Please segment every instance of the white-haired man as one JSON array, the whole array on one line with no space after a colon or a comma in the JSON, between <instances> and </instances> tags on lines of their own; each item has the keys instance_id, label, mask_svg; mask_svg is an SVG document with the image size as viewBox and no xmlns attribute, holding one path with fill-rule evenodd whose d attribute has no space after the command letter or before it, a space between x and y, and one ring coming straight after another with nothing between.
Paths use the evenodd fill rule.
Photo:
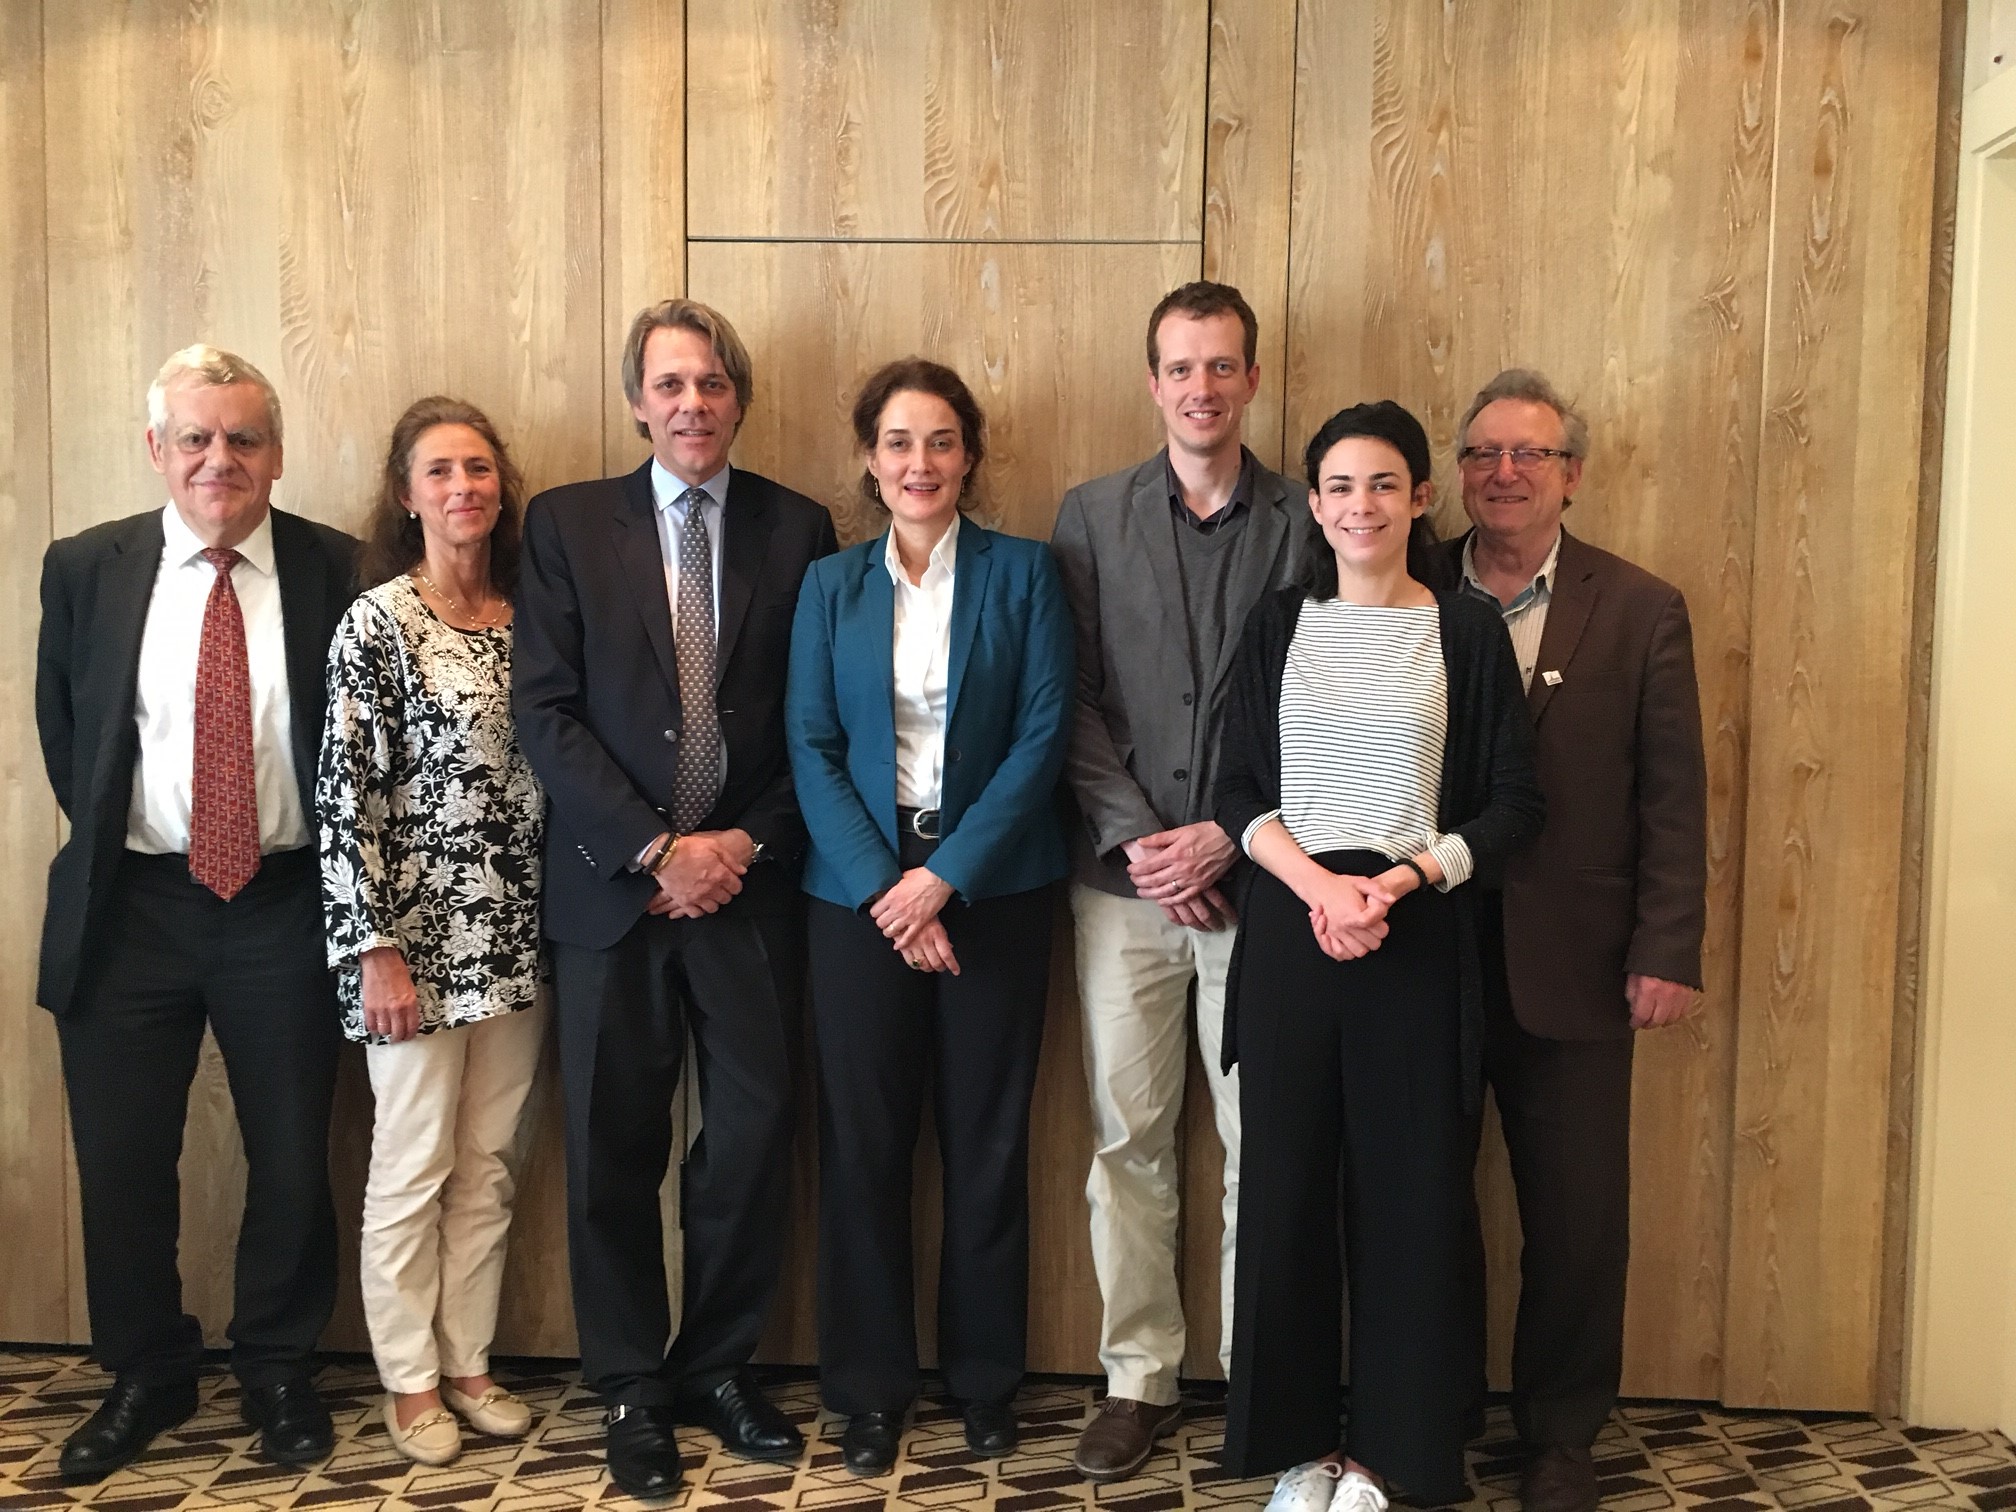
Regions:
<instances>
[{"instance_id":1,"label":"white-haired man","mask_svg":"<svg viewBox=\"0 0 2016 1512\"><path fill-rule=\"evenodd\" d=\"M99 1481L194 1411L203 1332L180 1304L178 1162L189 1090L207 1023L224 1057L248 1166L230 1333L243 1413L268 1461L304 1465L330 1452L331 1421L311 1382L311 1352L334 1306L335 1226L327 1175L327 1132L340 1037L322 930L311 795L324 712L326 648L354 589L354 540L270 505L282 464L282 414L271 383L242 357L200 345L172 355L148 392L147 452L166 483L168 504L53 542L44 559L36 689L37 724L47 774L72 831L50 871L37 997L56 1017L78 1168L93 1354L116 1381L101 1407L66 1441L58 1466L65 1482Z\"/></svg>"}]
</instances>

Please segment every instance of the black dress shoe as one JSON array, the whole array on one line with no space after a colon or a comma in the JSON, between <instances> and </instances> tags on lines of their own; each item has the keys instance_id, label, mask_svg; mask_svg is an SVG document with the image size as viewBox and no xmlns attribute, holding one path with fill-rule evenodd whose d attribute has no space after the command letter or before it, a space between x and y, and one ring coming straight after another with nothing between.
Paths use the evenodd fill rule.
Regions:
<instances>
[{"instance_id":1,"label":"black dress shoe","mask_svg":"<svg viewBox=\"0 0 2016 1512\"><path fill-rule=\"evenodd\" d=\"M59 1477L65 1485L97 1482L137 1457L156 1434L187 1420L197 1409L197 1392L194 1380L152 1385L124 1377L116 1382L97 1411L66 1439L58 1461Z\"/></svg>"},{"instance_id":2,"label":"black dress shoe","mask_svg":"<svg viewBox=\"0 0 2016 1512\"><path fill-rule=\"evenodd\" d=\"M605 1415L606 1456L611 1480L624 1492L639 1499L670 1496L679 1487L683 1470L674 1432L675 1418L671 1408L659 1406L616 1406Z\"/></svg>"},{"instance_id":3,"label":"black dress shoe","mask_svg":"<svg viewBox=\"0 0 2016 1512\"><path fill-rule=\"evenodd\" d=\"M329 1412L306 1375L284 1381L241 1388L241 1415L245 1422L258 1429L256 1452L270 1463L288 1466L309 1465L329 1457L333 1448L333 1429Z\"/></svg>"},{"instance_id":4,"label":"black dress shoe","mask_svg":"<svg viewBox=\"0 0 2016 1512\"><path fill-rule=\"evenodd\" d=\"M803 1435L763 1394L754 1379L746 1372L739 1372L712 1391L681 1397L676 1409L676 1420L681 1424L703 1428L715 1434L730 1453L752 1460L779 1462L795 1461L804 1451Z\"/></svg>"},{"instance_id":5,"label":"black dress shoe","mask_svg":"<svg viewBox=\"0 0 2016 1512\"><path fill-rule=\"evenodd\" d=\"M983 1457L998 1458L1012 1454L1018 1446L1018 1430L1011 1403L968 1402L962 1405L962 1413L966 1442L972 1452Z\"/></svg>"},{"instance_id":6,"label":"black dress shoe","mask_svg":"<svg viewBox=\"0 0 2016 1512\"><path fill-rule=\"evenodd\" d=\"M899 1452L905 1414L901 1411L858 1412L851 1416L840 1443L843 1465L857 1476L874 1476L884 1474L893 1467Z\"/></svg>"}]
</instances>

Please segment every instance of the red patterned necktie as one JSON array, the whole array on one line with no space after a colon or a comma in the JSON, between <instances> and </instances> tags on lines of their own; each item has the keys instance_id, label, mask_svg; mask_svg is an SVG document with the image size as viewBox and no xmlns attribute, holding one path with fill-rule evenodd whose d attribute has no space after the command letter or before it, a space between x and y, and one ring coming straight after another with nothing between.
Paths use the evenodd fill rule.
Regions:
<instances>
[{"instance_id":1,"label":"red patterned necktie","mask_svg":"<svg viewBox=\"0 0 2016 1512\"><path fill-rule=\"evenodd\" d=\"M242 556L230 548L206 548L202 554L216 572L204 613L195 687L193 772L189 864L190 877L226 901L234 897L259 869L260 839L253 747L250 680L243 618L232 580L232 569Z\"/></svg>"}]
</instances>

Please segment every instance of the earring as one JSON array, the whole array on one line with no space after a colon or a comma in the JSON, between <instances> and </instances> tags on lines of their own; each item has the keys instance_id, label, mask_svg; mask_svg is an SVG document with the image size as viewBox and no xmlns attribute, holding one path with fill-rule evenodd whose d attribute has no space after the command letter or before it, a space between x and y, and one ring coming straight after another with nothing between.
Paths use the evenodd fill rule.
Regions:
<instances>
[{"instance_id":1,"label":"earring","mask_svg":"<svg viewBox=\"0 0 2016 1512\"><path fill-rule=\"evenodd\" d=\"M881 492L878 478L871 478L871 485L873 489L875 498L878 504L884 503Z\"/></svg>"},{"instance_id":2,"label":"earring","mask_svg":"<svg viewBox=\"0 0 2016 1512\"><path fill-rule=\"evenodd\" d=\"M407 513L409 520L417 520L417 512L409 510Z\"/></svg>"}]
</instances>

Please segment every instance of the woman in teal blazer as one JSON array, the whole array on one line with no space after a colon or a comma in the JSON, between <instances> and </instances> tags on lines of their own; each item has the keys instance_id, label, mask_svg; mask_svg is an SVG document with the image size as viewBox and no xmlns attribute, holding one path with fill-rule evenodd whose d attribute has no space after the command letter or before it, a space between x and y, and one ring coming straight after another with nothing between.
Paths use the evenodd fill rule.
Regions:
<instances>
[{"instance_id":1,"label":"woman in teal blazer","mask_svg":"<svg viewBox=\"0 0 2016 1512\"><path fill-rule=\"evenodd\" d=\"M814 563L802 586L794 624L786 721L794 778L810 841L804 869L820 1096L820 1360L826 1407L849 1418L842 1460L860 1475L889 1470L919 1381L912 1286L911 1173L926 1088L933 1090L944 1173L944 1236L939 1273L940 1366L976 1454L1006 1455L1017 1443L1011 1402L1025 1365L1027 1265L1027 1127L1043 1022L1052 928L1051 887L1069 864L1052 801L1066 750L1075 671L1069 610L1047 548L961 520L984 449L984 418L959 375L936 363L908 358L870 376L852 417L865 460L862 495L891 519L887 534Z\"/></svg>"}]
</instances>

